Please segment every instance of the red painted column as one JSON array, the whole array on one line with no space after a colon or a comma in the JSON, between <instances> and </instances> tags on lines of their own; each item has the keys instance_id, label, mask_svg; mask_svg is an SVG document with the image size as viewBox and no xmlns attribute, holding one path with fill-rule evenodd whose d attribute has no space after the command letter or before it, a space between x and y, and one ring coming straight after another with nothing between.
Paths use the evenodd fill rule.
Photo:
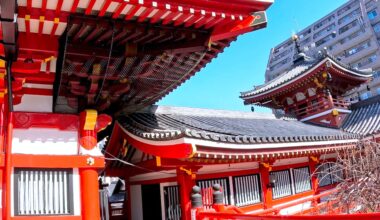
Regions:
<instances>
[{"instance_id":1,"label":"red painted column","mask_svg":"<svg viewBox=\"0 0 380 220\"><path fill-rule=\"evenodd\" d=\"M314 195L315 195L319 194L318 189L319 181L317 175L313 175L316 171L318 163L317 158L318 157L309 157L309 164L311 177L312 191L313 189ZM312 202L312 206L315 207L317 206L320 201L321 200L313 200Z\"/></svg>"},{"instance_id":2,"label":"red painted column","mask_svg":"<svg viewBox=\"0 0 380 220\"><path fill-rule=\"evenodd\" d=\"M266 167L262 164L264 163L260 163L259 168L261 176L262 187L263 195L263 199L264 209L272 208L273 204L272 203L273 198L272 195L272 189L270 188L268 188L269 180L269 176L270 176L269 172L270 167Z\"/></svg>"},{"instance_id":3,"label":"red painted column","mask_svg":"<svg viewBox=\"0 0 380 220\"><path fill-rule=\"evenodd\" d=\"M182 215L181 218L183 220L190 220L191 218L191 202L190 198L192 190L192 188L195 184L195 180L194 176L189 173L185 173L187 172L180 168L182 167L177 167L177 180L179 187L181 210ZM186 168L187 171L191 170Z\"/></svg>"},{"instance_id":4,"label":"red painted column","mask_svg":"<svg viewBox=\"0 0 380 220\"><path fill-rule=\"evenodd\" d=\"M82 219L85 220L99 220L100 218L99 192L98 179L98 173L96 169L92 168L83 168L85 169L80 169L81 188L82 210Z\"/></svg>"},{"instance_id":5,"label":"red painted column","mask_svg":"<svg viewBox=\"0 0 380 220\"><path fill-rule=\"evenodd\" d=\"M131 205L131 194L129 178L128 176L124 178L125 182L125 194L124 207L124 218L131 219L132 219L131 210L132 210Z\"/></svg>"},{"instance_id":6,"label":"red painted column","mask_svg":"<svg viewBox=\"0 0 380 220\"><path fill-rule=\"evenodd\" d=\"M318 179L317 175L312 175L311 179L312 187L312 188L314 192L314 194L318 194ZM317 166L317 162L315 161L311 158L309 158L310 174L314 174L315 170L316 172Z\"/></svg>"},{"instance_id":7,"label":"red painted column","mask_svg":"<svg viewBox=\"0 0 380 220\"><path fill-rule=\"evenodd\" d=\"M4 171L5 177L5 187L2 189L5 190L5 206L3 206L5 209L5 219L7 220L11 219L11 186L12 167L11 160L11 155L13 131L13 113L9 111L8 119L7 138L5 148L5 173Z\"/></svg>"}]
</instances>

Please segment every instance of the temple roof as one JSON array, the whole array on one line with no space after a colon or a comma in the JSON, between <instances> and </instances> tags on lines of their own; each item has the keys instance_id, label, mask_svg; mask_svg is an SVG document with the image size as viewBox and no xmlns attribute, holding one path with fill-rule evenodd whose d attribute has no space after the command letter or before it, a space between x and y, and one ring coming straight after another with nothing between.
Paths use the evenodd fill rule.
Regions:
<instances>
[{"instance_id":1,"label":"temple roof","mask_svg":"<svg viewBox=\"0 0 380 220\"><path fill-rule=\"evenodd\" d=\"M354 104L351 106L352 114L348 115L342 127L343 130L347 132L363 135L369 135L374 134L380 132L380 95L378 95Z\"/></svg>"},{"instance_id":2,"label":"temple roof","mask_svg":"<svg viewBox=\"0 0 380 220\"><path fill-rule=\"evenodd\" d=\"M372 71L358 70L352 68L342 63L333 57L327 54L324 54L317 58L307 58L299 62L295 63L293 67L289 70L285 72L278 77L262 85L258 86L251 90L245 92L241 92L241 96L240 97L244 99L267 93L292 83L297 80L307 75L312 72L323 63L330 62L336 66L338 66L345 70L346 73L355 77L368 78L372 76Z\"/></svg>"},{"instance_id":3,"label":"temple roof","mask_svg":"<svg viewBox=\"0 0 380 220\"><path fill-rule=\"evenodd\" d=\"M214 110L191 108L153 106L143 111L120 117L117 121L129 132L143 139L158 141L165 141L177 139L184 137L225 143L244 144L285 143L323 141L355 139L360 135L346 133L340 130L310 125L294 120L277 119L271 114L241 112Z\"/></svg>"},{"instance_id":4,"label":"temple roof","mask_svg":"<svg viewBox=\"0 0 380 220\"><path fill-rule=\"evenodd\" d=\"M62 0L58 1L34 0L0 1L1 14L0 29L0 55L8 60L12 59L12 76L16 81L34 84L32 88L23 87L14 93L16 105L22 102L22 96L27 92L54 96L53 106L54 112L77 113L88 107L112 114L121 110L131 112L150 105L164 97L202 69L235 40L240 35L265 27L267 23L265 11L273 2L273 0L239 0L233 1L211 0L190 0L186 1L174 0L155 1L147 0ZM37 88L40 83L47 85L43 89ZM0 66L0 72L4 68Z\"/></svg>"}]
</instances>

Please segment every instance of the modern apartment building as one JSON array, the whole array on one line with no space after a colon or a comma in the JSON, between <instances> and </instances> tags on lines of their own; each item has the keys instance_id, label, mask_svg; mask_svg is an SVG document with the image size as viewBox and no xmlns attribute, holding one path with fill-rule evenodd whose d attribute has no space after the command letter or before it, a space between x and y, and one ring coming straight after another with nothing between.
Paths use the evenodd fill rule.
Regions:
<instances>
[{"instance_id":1,"label":"modern apartment building","mask_svg":"<svg viewBox=\"0 0 380 220\"><path fill-rule=\"evenodd\" d=\"M363 86L349 93L349 99L354 100L359 98L363 99L380 93L380 0L350 0L343 5L298 33L299 41L302 50L308 55L313 55L326 48L330 54L336 57L353 68L362 69L372 68L376 72L373 82L369 83L368 86ZM271 50L265 77L267 82L277 77L281 74L292 68L295 51L295 46L291 37Z\"/></svg>"}]
</instances>

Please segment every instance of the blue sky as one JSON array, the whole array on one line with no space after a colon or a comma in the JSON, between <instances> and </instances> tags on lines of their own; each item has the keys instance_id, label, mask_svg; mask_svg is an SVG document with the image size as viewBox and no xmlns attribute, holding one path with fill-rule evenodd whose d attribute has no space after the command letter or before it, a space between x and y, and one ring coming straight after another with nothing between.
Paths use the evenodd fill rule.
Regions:
<instances>
[{"instance_id":1,"label":"blue sky","mask_svg":"<svg viewBox=\"0 0 380 220\"><path fill-rule=\"evenodd\" d=\"M193 77L156 104L164 105L205 108L231 110L250 111L250 106L244 106L242 101L239 97L241 91L245 91L250 89L255 85L259 85L263 83L266 66L271 48L285 40L291 36L292 32L299 31L326 15L347 1L346 0L275 0L274 4L267 10L268 22L267 28L250 33L241 36L234 42L221 54ZM255 108L259 112L270 112L265 108Z\"/></svg>"}]
</instances>

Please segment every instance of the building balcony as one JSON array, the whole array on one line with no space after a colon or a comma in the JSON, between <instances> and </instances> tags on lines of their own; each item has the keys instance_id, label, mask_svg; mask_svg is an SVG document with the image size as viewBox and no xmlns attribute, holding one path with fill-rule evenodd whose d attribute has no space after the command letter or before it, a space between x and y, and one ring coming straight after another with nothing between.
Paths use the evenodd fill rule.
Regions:
<instances>
[{"instance_id":1,"label":"building balcony","mask_svg":"<svg viewBox=\"0 0 380 220\"><path fill-rule=\"evenodd\" d=\"M359 44L359 43L371 38L373 36L370 30L368 30L354 38L349 41L348 41L343 44L341 44L333 49L331 52L334 56L336 56L342 53L346 50L350 48L355 45ZM358 26L350 30L345 33L344 34L345 37L349 36L357 31L361 30L360 29ZM342 34L338 39L340 40L344 38Z\"/></svg>"},{"instance_id":2,"label":"building balcony","mask_svg":"<svg viewBox=\"0 0 380 220\"><path fill-rule=\"evenodd\" d=\"M331 104L328 100L328 99L321 97L317 102L313 103L305 103L306 106L299 108L297 108L294 112L294 113L299 120L302 120L309 117L320 113L333 108L346 109L347 109L350 103L342 99L333 99L333 103Z\"/></svg>"},{"instance_id":3,"label":"building balcony","mask_svg":"<svg viewBox=\"0 0 380 220\"><path fill-rule=\"evenodd\" d=\"M378 49L377 45L375 45L375 42L371 41L371 46L367 48L361 50L356 53L342 59L342 62L347 64L351 64L358 61L364 57L365 57L371 54L376 52Z\"/></svg>"}]
</instances>

